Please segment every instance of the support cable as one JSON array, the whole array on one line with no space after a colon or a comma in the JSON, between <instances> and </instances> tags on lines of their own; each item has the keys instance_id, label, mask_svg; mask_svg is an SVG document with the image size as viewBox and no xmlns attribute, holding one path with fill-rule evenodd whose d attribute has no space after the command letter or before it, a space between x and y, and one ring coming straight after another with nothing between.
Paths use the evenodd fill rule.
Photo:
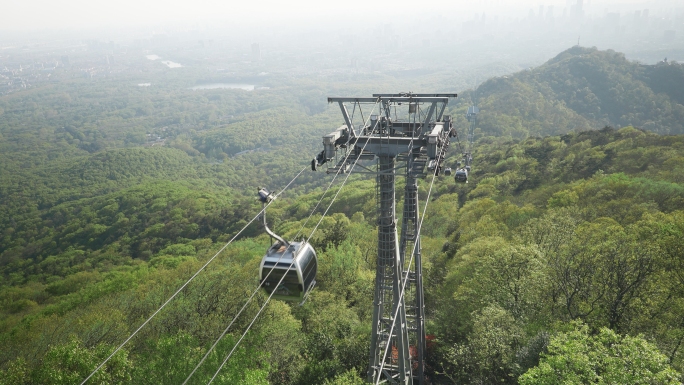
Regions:
<instances>
[{"instance_id":1,"label":"support cable","mask_svg":"<svg viewBox=\"0 0 684 385\"><path fill-rule=\"evenodd\" d=\"M339 168L336 173L323 193L320 200L318 202L296 234L292 239L296 239L303 230L308 222L316 211L317 210L325 195L329 190L342 169L343 168ZM368 119L364 121L364 128L378 103L377 101L370 113ZM347 159L351 155L351 151L347 151L347 155L346 155L342 164L346 164ZM373 128L372 132L374 132L376 128L378 123L376 121L376 125ZM361 112L361 108L359 104L359 109ZM365 150L365 144L364 147Z\"/></svg>"},{"instance_id":2,"label":"support cable","mask_svg":"<svg viewBox=\"0 0 684 385\"><path fill-rule=\"evenodd\" d=\"M169 303L201 272L222 252L252 223L264 212L266 208L294 182L302 173L302 172L309 167L304 167L279 193L274 196L274 200L265 205L259 213L253 218L240 230L212 257L198 270L170 297L148 318L122 343L98 366L80 383L83 385L100 369L127 343L146 325Z\"/></svg>"},{"instance_id":3,"label":"support cable","mask_svg":"<svg viewBox=\"0 0 684 385\"><path fill-rule=\"evenodd\" d=\"M416 240L420 235L421 229L428 205L431 193L437 173L437 169L435 169L430 186L423 211L423 212L416 234ZM377 381L375 381L375 385L379 384L382 372L384 367L385 361L389 348L391 344L388 343L385 348L378 373ZM400 307L398 305L393 316L393 319L391 327L389 331L389 336L391 337L393 332ZM403 298L405 292L406 284L408 280L408 273L402 284L402 289L397 303L401 303L401 299ZM409 263L409 267L413 260L418 242L415 242Z\"/></svg>"},{"instance_id":4,"label":"support cable","mask_svg":"<svg viewBox=\"0 0 684 385\"><path fill-rule=\"evenodd\" d=\"M461 145L459 136L458 135L458 131L456 131L456 137L459 149L459 151L462 155L463 153L463 149Z\"/></svg>"},{"instance_id":5,"label":"support cable","mask_svg":"<svg viewBox=\"0 0 684 385\"><path fill-rule=\"evenodd\" d=\"M214 374L207 384L208 385L212 383L237 348L248 332L258 317L265 308L272 297L275 293L275 289L269 296L241 336ZM356 164L361 159L357 157L350 171L345 178L337 192L312 231L306 241L308 243L332 205L351 175ZM276 287L280 285L286 276L284 273ZM362 153L369 141L366 141L361 150ZM377 121L372 130L371 134L374 132L378 124ZM288 268L288 269L292 267L295 261L294 258ZM338 175L341 169L337 172L336 176ZM323 197L321 199L322 202ZM346 157L345 162L346 164Z\"/></svg>"},{"instance_id":6,"label":"support cable","mask_svg":"<svg viewBox=\"0 0 684 385\"><path fill-rule=\"evenodd\" d=\"M237 319L242 313L249 304L253 298L258 292L261 288L263 284L268 278L285 254L286 253L282 253L278 259L273 267L272 266L265 278L262 280L254 291L250 296L242 307L221 334L212 345L182 384L182 385L186 385L190 379L204 362L217 345L227 333L231 327Z\"/></svg>"},{"instance_id":7,"label":"support cable","mask_svg":"<svg viewBox=\"0 0 684 385\"><path fill-rule=\"evenodd\" d=\"M270 275L283 257L284 252L270 269L266 277L262 280L243 306L229 324L215 341L182 384L182 385L186 385L190 379L204 362L229 330L234 323L251 301L256 294L261 288L264 282ZM341 169L339 169L335 176L326 189L316 205L303 225L292 239L296 239L301 232L308 221L313 215L325 196ZM345 158L345 162L348 157L351 153L350 151ZM279 281L278 286L281 285Z\"/></svg>"}]
</instances>

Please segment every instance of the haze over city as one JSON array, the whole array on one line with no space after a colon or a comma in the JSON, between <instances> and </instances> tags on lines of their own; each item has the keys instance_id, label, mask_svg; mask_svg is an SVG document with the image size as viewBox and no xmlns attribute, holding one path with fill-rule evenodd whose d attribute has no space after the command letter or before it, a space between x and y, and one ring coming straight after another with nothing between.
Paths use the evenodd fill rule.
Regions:
<instances>
[{"instance_id":1,"label":"haze over city","mask_svg":"<svg viewBox=\"0 0 684 385\"><path fill-rule=\"evenodd\" d=\"M311 1L220 2L211 0L183 1L147 1L91 2L76 0L58 1L29 0L5 4L0 19L0 95L31 87L47 82L60 82L73 77L114 78L142 73L151 65L158 70L165 69L182 78L191 87L217 77L226 77L255 86L272 87L279 81L292 77L334 82L348 78L389 76L408 86L429 83L436 76L446 82L445 88L471 88L493 76L501 76L540 65L560 52L576 45L623 52L628 59L651 65L663 60L684 61L684 4L675 0L559 0L537 1L486 0L473 3L465 1L417 3L405 0L368 2L357 0L336 4ZM139 83L146 84L152 81L142 76Z\"/></svg>"},{"instance_id":2,"label":"haze over city","mask_svg":"<svg viewBox=\"0 0 684 385\"><path fill-rule=\"evenodd\" d=\"M462 0L418 3L414 1L402 0L391 1L387 0L370 2L359 0L352 0L339 3L304 0L285 2L271 0L256 2L225 2L213 0L185 1L176 0L162 1L144 1L126 0L114 2L71 0L53 1L41 0L7 1L3 8L0 30L21 30L70 29L101 27L146 26L172 22L180 23L218 21L242 24L259 23L261 28L270 28L264 22L285 25L294 25L304 22L308 24L320 25L331 21L338 25L352 25L359 21L388 22L387 18L408 17L423 14L440 14L454 21L470 18L474 12L485 12L490 17L515 18L526 17L529 13L544 9L545 17L560 17L565 13L571 13L577 2L568 0L521 1L507 0L486 0L474 2ZM652 13L682 9L682 3L675 0L625 0L621 1L607 0L584 0L582 6L585 16L594 17L610 12L628 12L632 10L650 9Z\"/></svg>"}]
</instances>

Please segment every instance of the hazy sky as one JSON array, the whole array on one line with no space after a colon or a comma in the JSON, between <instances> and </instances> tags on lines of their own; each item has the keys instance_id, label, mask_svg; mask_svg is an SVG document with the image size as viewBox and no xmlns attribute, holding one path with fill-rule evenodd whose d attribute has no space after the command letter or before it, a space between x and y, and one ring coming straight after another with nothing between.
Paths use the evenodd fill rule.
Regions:
<instances>
[{"instance_id":1,"label":"hazy sky","mask_svg":"<svg viewBox=\"0 0 684 385\"><path fill-rule=\"evenodd\" d=\"M445 15L471 15L475 12L526 14L531 9L537 9L541 5L554 5L560 12L571 0L461 0L439 1L395 0L348 0L344 1L302 0L283 1L267 0L106 0L0 0L0 30L76 29L84 27L117 27L133 25L152 25L171 22L195 22L224 20L231 23L248 23L254 26L263 23L265 27L273 23L285 24L316 23L327 20L334 20L340 23L392 17L408 15L412 12L439 12ZM636 3L651 4L668 2L676 5L683 0L619 0L620 3ZM585 7L596 8L619 2L616 0L584 0Z\"/></svg>"}]
</instances>

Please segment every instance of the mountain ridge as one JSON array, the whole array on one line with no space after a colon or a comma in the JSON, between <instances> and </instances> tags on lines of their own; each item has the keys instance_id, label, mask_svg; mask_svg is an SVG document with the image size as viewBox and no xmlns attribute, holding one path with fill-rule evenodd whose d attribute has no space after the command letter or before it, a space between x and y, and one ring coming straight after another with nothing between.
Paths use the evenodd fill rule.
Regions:
<instances>
[{"instance_id":1,"label":"mountain ridge","mask_svg":"<svg viewBox=\"0 0 684 385\"><path fill-rule=\"evenodd\" d=\"M684 64L673 62L663 62L653 65L645 65L627 60L623 54L610 50L602 51L595 48L587 48L575 46L565 51L538 67L518 72L509 76L497 77L486 81L477 88L464 94L462 99L475 101L481 109L480 127L483 133L516 137L555 135L607 126L619 127L632 126L662 134L684 134ZM519 121L518 117L524 117L524 122Z\"/></svg>"}]
</instances>

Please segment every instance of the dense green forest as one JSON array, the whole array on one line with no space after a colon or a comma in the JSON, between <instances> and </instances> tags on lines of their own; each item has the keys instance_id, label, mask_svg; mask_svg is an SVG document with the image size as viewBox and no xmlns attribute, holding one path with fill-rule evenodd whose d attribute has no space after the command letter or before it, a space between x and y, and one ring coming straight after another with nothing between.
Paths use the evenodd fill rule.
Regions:
<instances>
[{"instance_id":1,"label":"dense green forest","mask_svg":"<svg viewBox=\"0 0 684 385\"><path fill-rule=\"evenodd\" d=\"M684 134L684 93L681 86L684 82L684 65L673 62L662 62L655 65L645 65L627 60L623 54L609 50L601 51L594 48L574 47L563 52L543 65L514 74L487 80L474 91L463 93L461 103L469 103L472 98L488 114L483 114L480 127L486 134L522 138L533 136L558 135L574 130L587 130L608 125L614 127L633 126L662 134Z\"/></svg>"},{"instance_id":2,"label":"dense green forest","mask_svg":"<svg viewBox=\"0 0 684 385\"><path fill-rule=\"evenodd\" d=\"M445 176L438 176L422 230L428 344L428 373L431 383L482 384L622 383L679 384L684 378L684 128L682 65L674 63L649 66L628 62L619 53L575 47L535 69L487 81L477 89L464 92L449 109L460 131L466 129L465 110L474 100L481 108L471 181L462 185ZM339 111L325 105L326 93L365 92L368 84L283 83L261 93L236 90L178 91L117 86L116 81L77 81L0 96L0 384L78 384L261 209L254 195L258 187L283 188L320 149L320 136L340 125ZM318 285L303 307L271 300L216 381L223 384L363 384L368 355L377 238L374 179L355 174L342 190L311 240L319 253ZM258 284L258 264L270 241L254 223L90 380L94 383L181 384ZM291 188L269 208L269 223L286 238L310 233L333 194L326 195L311 221L307 221L331 177L306 170ZM260 292L194 377L192 383L206 383L267 298ZM453 167L460 157L453 145L446 164ZM420 196L425 200L428 181L420 181Z\"/></svg>"}]
</instances>

